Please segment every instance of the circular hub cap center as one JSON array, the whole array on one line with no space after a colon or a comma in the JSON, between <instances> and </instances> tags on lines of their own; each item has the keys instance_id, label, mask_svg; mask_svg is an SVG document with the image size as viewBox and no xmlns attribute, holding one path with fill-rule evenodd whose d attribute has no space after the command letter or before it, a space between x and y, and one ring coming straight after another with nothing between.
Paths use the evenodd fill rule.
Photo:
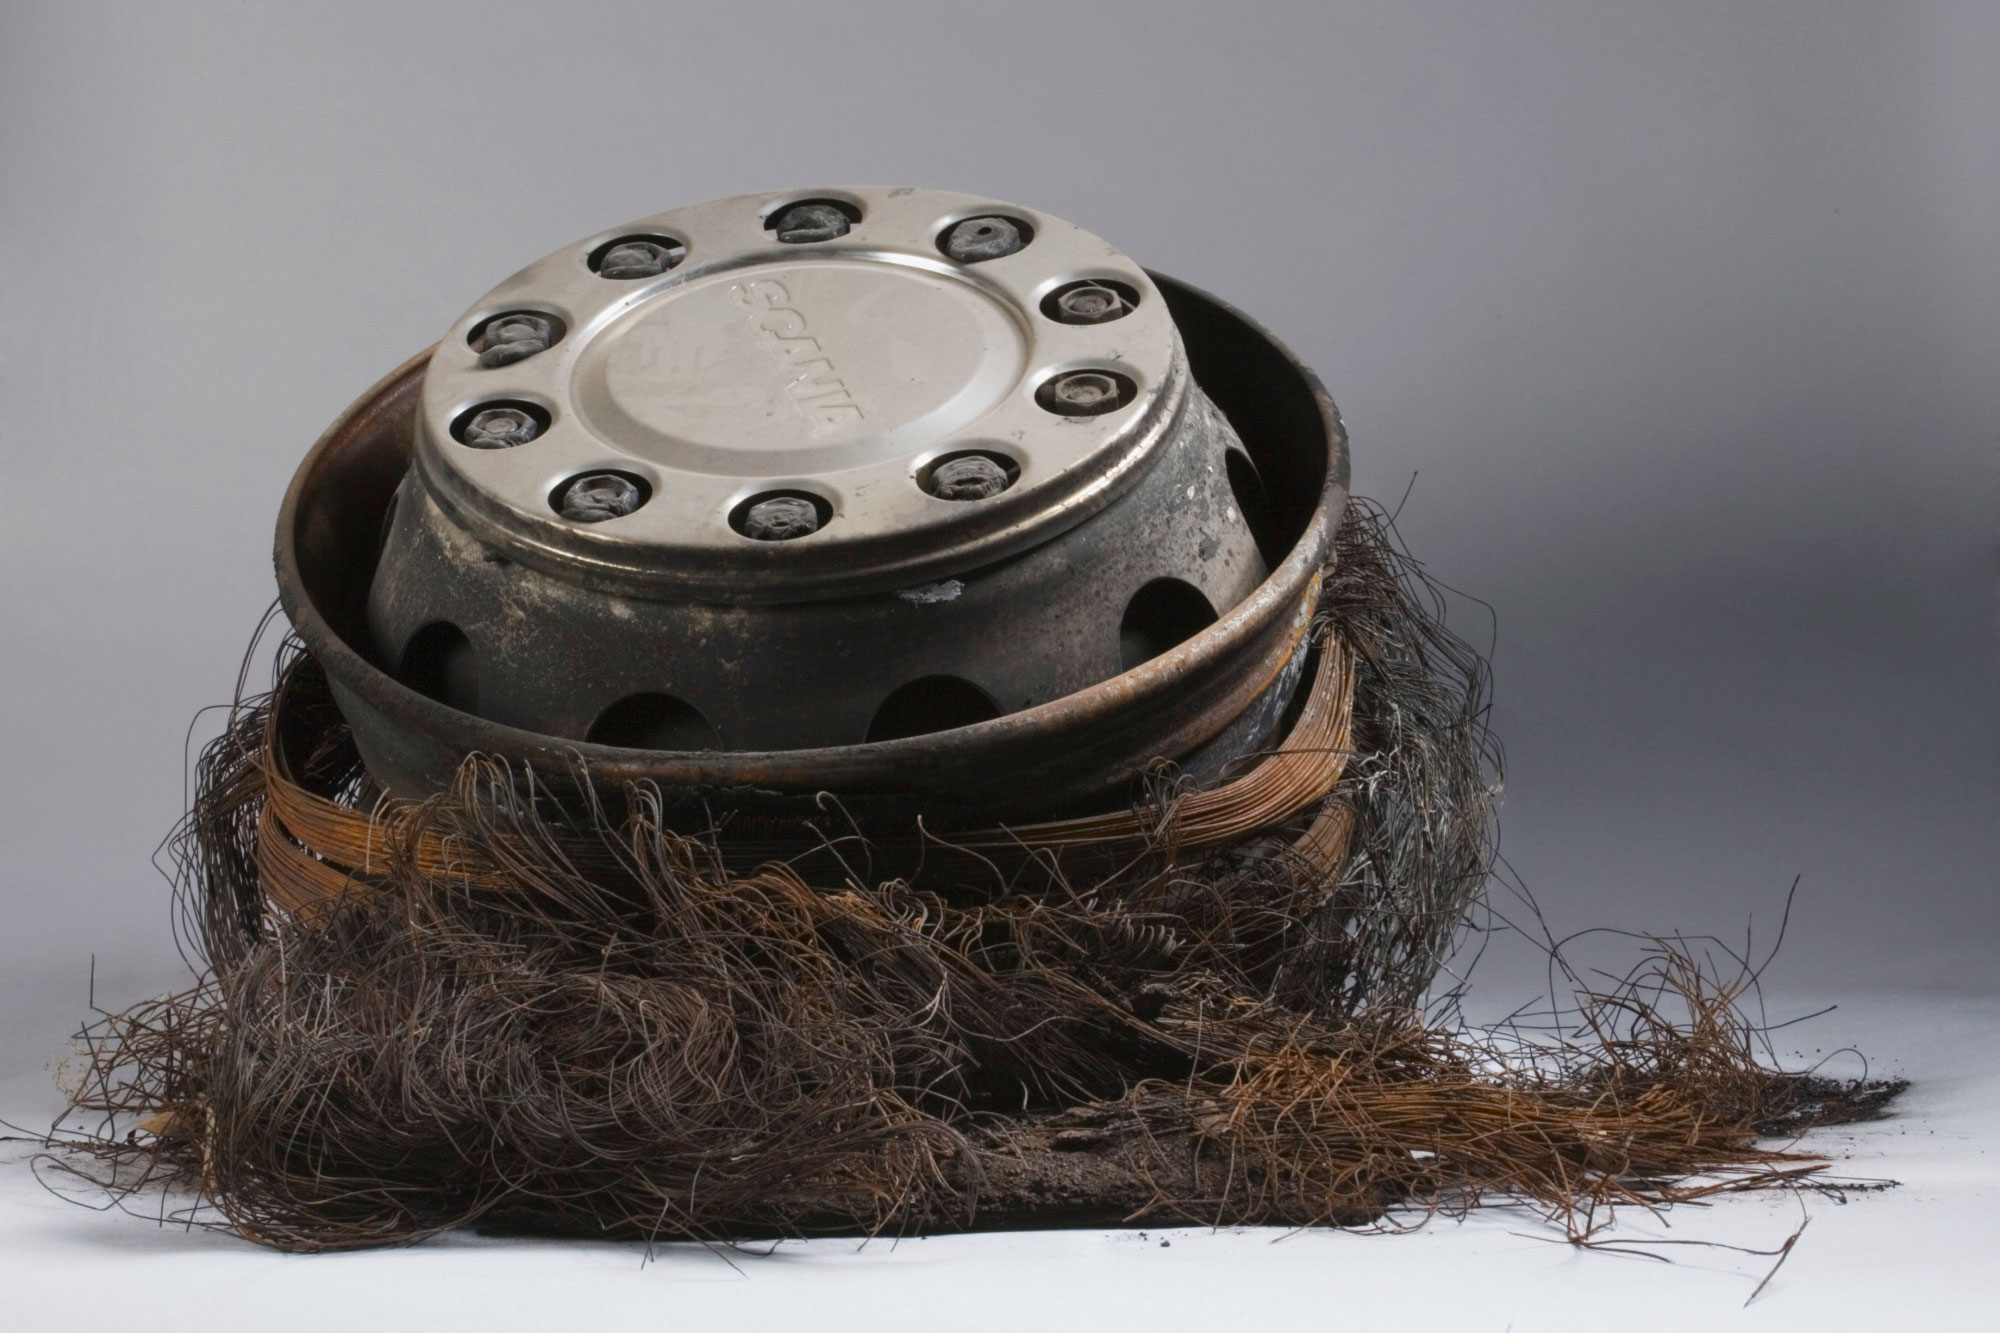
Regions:
<instances>
[{"instance_id":1,"label":"circular hub cap center","mask_svg":"<svg viewBox=\"0 0 2000 1333\"><path fill-rule=\"evenodd\" d=\"M963 280L892 262L857 260L757 266L691 283L640 307L592 341L577 365L577 398L589 421L605 437L656 464L739 477L837 471L896 456L963 427L991 409L1018 382L1026 358L1021 332L1002 306Z\"/></svg>"}]
</instances>

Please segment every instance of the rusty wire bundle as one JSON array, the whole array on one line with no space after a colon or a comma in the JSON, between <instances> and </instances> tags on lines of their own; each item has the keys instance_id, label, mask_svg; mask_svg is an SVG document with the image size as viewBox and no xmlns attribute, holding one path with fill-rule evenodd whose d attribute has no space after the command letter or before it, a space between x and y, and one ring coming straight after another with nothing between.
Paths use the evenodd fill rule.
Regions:
<instances>
[{"instance_id":1,"label":"rusty wire bundle","mask_svg":"<svg viewBox=\"0 0 2000 1333\"><path fill-rule=\"evenodd\" d=\"M449 792L418 804L375 800L315 661L289 650L271 695L242 702L200 760L197 800L175 843L185 926L204 972L195 988L112 1017L85 1033L85 1075L71 1111L101 1116L99 1131L61 1140L70 1166L116 1188L187 1185L241 1235L285 1249L318 1250L405 1241L470 1223L658 1237L1119 1221L1359 1223L1506 1196L1539 1205L1586 1237L1600 1207L1792 1181L1810 1163L1757 1145L1786 1088L1761 1067L1737 988L1671 951L1611 994L1585 1000L1581 1036L1521 1051L1426 1024L1419 1008L1490 869L1496 757L1485 730L1485 663L1442 625L1420 571L1390 542L1380 511L1358 503L1347 512L1321 602L1312 680L1283 746L1252 771L1205 791L1160 776L1140 808L1040 826L868 836L829 817L804 850L776 860L721 818L692 826L671 794L641 785L564 800L537 776L475 757Z\"/></svg>"}]
</instances>

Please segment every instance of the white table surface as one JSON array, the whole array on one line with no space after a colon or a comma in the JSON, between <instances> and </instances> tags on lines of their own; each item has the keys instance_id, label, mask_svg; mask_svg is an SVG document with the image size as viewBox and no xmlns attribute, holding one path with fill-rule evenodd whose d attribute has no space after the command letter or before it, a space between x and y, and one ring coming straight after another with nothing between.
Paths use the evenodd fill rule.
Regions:
<instances>
[{"instance_id":1,"label":"white table surface","mask_svg":"<svg viewBox=\"0 0 2000 1333\"><path fill-rule=\"evenodd\" d=\"M1402 1235L1194 1229L1009 1233L894 1241L817 1240L726 1252L676 1243L648 1254L641 1244L450 1237L415 1247L311 1257L277 1255L236 1239L55 1199L37 1179L29 1149L8 1143L0 1157L0 1327L11 1329L229 1330L674 1328L1119 1330L1376 1327L1474 1329L1807 1329L2000 1329L2000 998L1857 996L1787 1037L1804 1057L1855 1042L1872 1057L1872 1072L1916 1080L1891 1120L1816 1132L1808 1141L1845 1177L1898 1179L1898 1188L1835 1199L1774 1195L1728 1198L1658 1220L1634 1211L1615 1233L1630 1241L1664 1237L1771 1249L1811 1216L1796 1250L1752 1306L1743 1305L1772 1261L1722 1248L1666 1246L1673 1263L1573 1250L1531 1213L1499 1207ZM15 1124L50 1117L56 1101L45 1072L0 1081L0 1105ZM1825 999L1798 995L1773 1008L1804 1012Z\"/></svg>"}]
</instances>

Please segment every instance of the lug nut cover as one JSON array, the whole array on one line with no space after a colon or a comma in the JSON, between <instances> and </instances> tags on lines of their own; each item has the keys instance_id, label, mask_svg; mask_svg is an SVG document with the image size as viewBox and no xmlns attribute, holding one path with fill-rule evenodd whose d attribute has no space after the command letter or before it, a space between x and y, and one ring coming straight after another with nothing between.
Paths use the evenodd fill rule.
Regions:
<instances>
[{"instance_id":1,"label":"lug nut cover","mask_svg":"<svg viewBox=\"0 0 2000 1333\"><path fill-rule=\"evenodd\" d=\"M956 501L969 501L985 499L998 494L1008 486L1011 479L1006 469L992 458L974 454L948 459L937 464L932 471L931 492L939 498Z\"/></svg>"},{"instance_id":2,"label":"lug nut cover","mask_svg":"<svg viewBox=\"0 0 2000 1333\"><path fill-rule=\"evenodd\" d=\"M744 515L743 528L745 536L764 541L783 541L805 536L817 531L820 525L817 509L810 501L799 497L780 496L760 501L749 506Z\"/></svg>"},{"instance_id":3,"label":"lug nut cover","mask_svg":"<svg viewBox=\"0 0 2000 1333\"><path fill-rule=\"evenodd\" d=\"M944 250L952 259L970 263L1000 258L1018 252L1026 242L1020 224L1009 218L998 216L982 216L966 219L954 225L947 234Z\"/></svg>"},{"instance_id":4,"label":"lug nut cover","mask_svg":"<svg viewBox=\"0 0 2000 1333\"><path fill-rule=\"evenodd\" d=\"M602 254L596 271L604 278L626 280L657 276L674 266L678 260L673 247L664 242L646 239L634 239L616 243Z\"/></svg>"},{"instance_id":5,"label":"lug nut cover","mask_svg":"<svg viewBox=\"0 0 2000 1333\"><path fill-rule=\"evenodd\" d=\"M574 522L594 523L625 516L637 510L645 499L642 488L631 479L614 473L598 473L579 477L564 489L560 506L561 516Z\"/></svg>"},{"instance_id":6,"label":"lug nut cover","mask_svg":"<svg viewBox=\"0 0 2000 1333\"><path fill-rule=\"evenodd\" d=\"M546 317L530 313L502 315L488 321L481 333L480 365L485 368L495 369L511 364L546 350L556 340L555 324Z\"/></svg>"},{"instance_id":7,"label":"lug nut cover","mask_svg":"<svg viewBox=\"0 0 2000 1333\"><path fill-rule=\"evenodd\" d=\"M1080 324L1097 324L1121 318L1131 307L1124 295L1108 285L1091 282L1083 282L1059 290L1054 297L1052 315L1065 323Z\"/></svg>"},{"instance_id":8,"label":"lug nut cover","mask_svg":"<svg viewBox=\"0 0 2000 1333\"><path fill-rule=\"evenodd\" d=\"M1092 416L1116 410L1131 398L1129 382L1121 383L1121 377L1109 372L1092 370L1070 372L1056 376L1038 390L1037 400L1050 411L1069 416Z\"/></svg>"},{"instance_id":9,"label":"lug nut cover","mask_svg":"<svg viewBox=\"0 0 2000 1333\"><path fill-rule=\"evenodd\" d=\"M516 447L532 440L539 434L540 425L531 414L522 409L511 407L490 407L472 414L464 429L463 440L468 447L479 449L500 449Z\"/></svg>"},{"instance_id":10,"label":"lug nut cover","mask_svg":"<svg viewBox=\"0 0 2000 1333\"><path fill-rule=\"evenodd\" d=\"M780 243L805 244L832 240L847 234L851 227L850 219L842 209L832 203L810 202L791 206L779 215L773 228Z\"/></svg>"}]
</instances>

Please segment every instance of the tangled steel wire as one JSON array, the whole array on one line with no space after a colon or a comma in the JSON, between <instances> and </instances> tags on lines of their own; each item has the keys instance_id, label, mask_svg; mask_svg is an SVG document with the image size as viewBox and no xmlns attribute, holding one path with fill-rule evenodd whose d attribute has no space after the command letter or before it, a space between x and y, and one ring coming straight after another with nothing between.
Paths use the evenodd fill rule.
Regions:
<instances>
[{"instance_id":1,"label":"tangled steel wire","mask_svg":"<svg viewBox=\"0 0 2000 1333\"><path fill-rule=\"evenodd\" d=\"M923 833L909 874L869 875L871 838L823 831L809 853L751 863L725 820L690 828L660 791L642 786L565 801L534 775L474 757L450 791L418 804L376 801L315 661L287 651L273 693L241 704L199 762L197 799L176 841L183 917L204 970L196 986L90 1028L73 1111L101 1116L102 1130L64 1141L71 1167L119 1189L187 1185L241 1235L288 1250L319 1250L404 1241L470 1223L659 1237L1087 1221L1352 1223L1506 1196L1537 1203L1585 1233L1595 1206L1781 1182L1806 1164L1756 1146L1772 1097L1729 987L1676 960L1587 1006L1589 1040L1497 1062L1493 1043L1427 1027L1419 1008L1490 867L1495 758L1484 730L1485 663L1444 628L1418 572L1388 541L1380 511L1352 507L1324 582L1310 687L1281 747L1254 770L1204 792L1159 779L1141 809L1026 828Z\"/></svg>"}]
</instances>

